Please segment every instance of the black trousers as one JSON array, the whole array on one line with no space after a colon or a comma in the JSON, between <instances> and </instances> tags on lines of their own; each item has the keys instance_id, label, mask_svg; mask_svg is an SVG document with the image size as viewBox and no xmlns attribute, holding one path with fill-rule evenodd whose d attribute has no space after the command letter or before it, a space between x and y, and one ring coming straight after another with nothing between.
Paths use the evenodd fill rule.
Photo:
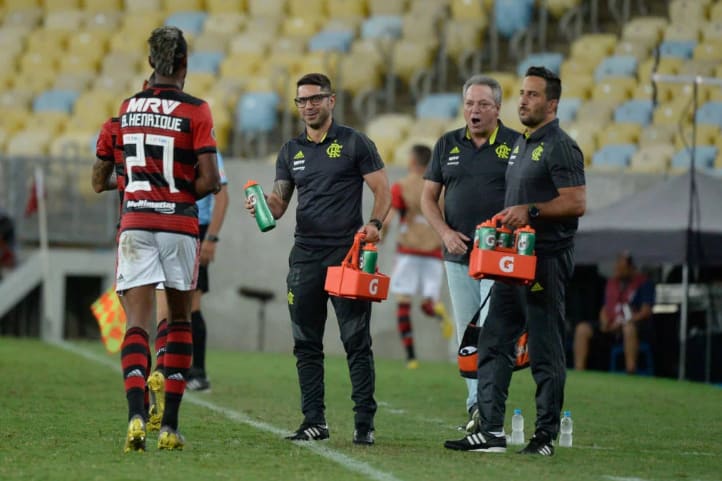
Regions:
<instances>
[{"instance_id":1,"label":"black trousers","mask_svg":"<svg viewBox=\"0 0 722 481\"><path fill-rule=\"evenodd\" d=\"M537 386L536 395L536 431L543 431L555 439L559 431L560 414L563 404L566 373L564 343L565 321L565 291L573 270L573 249L570 248L552 257L538 257L535 281L529 286L516 286L497 282L492 286L489 312L479 342L478 397L482 432L503 432L506 400L513 370L515 341L521 333L526 321L531 372Z\"/></svg>"},{"instance_id":2,"label":"black trousers","mask_svg":"<svg viewBox=\"0 0 722 481\"><path fill-rule=\"evenodd\" d=\"M323 342L329 296L338 319L340 334L347 357L351 383L356 425L362 424L372 427L377 405L374 399L375 383L375 372L370 329L371 303L330 296L324 289L326 271L329 266L340 265L350 247L332 247L312 248L296 245L292 248L289 260L289 273L287 278L288 304L292 325L296 363L301 393L301 405L305 423L325 423L324 385L324 363Z\"/></svg>"}]
</instances>

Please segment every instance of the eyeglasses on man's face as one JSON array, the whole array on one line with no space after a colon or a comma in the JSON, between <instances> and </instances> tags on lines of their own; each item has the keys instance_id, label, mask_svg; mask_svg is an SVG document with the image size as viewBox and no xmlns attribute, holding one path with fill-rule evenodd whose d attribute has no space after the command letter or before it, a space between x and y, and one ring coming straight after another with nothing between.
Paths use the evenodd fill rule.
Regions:
<instances>
[{"instance_id":1,"label":"eyeglasses on man's face","mask_svg":"<svg viewBox=\"0 0 722 481\"><path fill-rule=\"evenodd\" d=\"M309 103L314 106L318 106L324 99L329 97L333 94L329 93L323 93L305 97L298 97L294 98L295 105L298 107L304 107Z\"/></svg>"}]
</instances>

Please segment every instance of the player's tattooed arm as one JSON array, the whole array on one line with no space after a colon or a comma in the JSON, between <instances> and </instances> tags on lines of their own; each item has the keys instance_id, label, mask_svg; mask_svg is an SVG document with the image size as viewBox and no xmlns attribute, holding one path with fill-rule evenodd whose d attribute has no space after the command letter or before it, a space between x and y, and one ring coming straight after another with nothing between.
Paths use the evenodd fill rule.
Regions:
<instances>
[{"instance_id":1,"label":"player's tattooed arm","mask_svg":"<svg viewBox=\"0 0 722 481\"><path fill-rule=\"evenodd\" d=\"M276 180L273 185L272 192L267 198L268 204L274 218L279 219L285 212L291 199L295 187L293 182L288 180Z\"/></svg>"},{"instance_id":2,"label":"player's tattooed arm","mask_svg":"<svg viewBox=\"0 0 722 481\"><path fill-rule=\"evenodd\" d=\"M113 162L100 159L96 159L92 169L92 173L91 178L92 186L96 193L98 193L109 190L117 190L117 181L112 176L114 166Z\"/></svg>"}]
</instances>

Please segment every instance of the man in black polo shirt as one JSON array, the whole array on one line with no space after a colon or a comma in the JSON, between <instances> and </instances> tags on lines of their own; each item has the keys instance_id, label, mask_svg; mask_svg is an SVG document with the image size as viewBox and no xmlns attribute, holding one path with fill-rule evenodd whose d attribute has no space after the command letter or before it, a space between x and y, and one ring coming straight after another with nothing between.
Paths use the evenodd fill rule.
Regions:
<instances>
[{"instance_id":1,"label":"man in black polo shirt","mask_svg":"<svg viewBox=\"0 0 722 481\"><path fill-rule=\"evenodd\" d=\"M476 75L466 81L462 90L463 108L466 126L443 135L435 145L431 162L425 174L425 182L422 194L422 210L431 225L443 240L443 252L448 283L455 319L457 338L460 343L466 326L486 298L493 282L489 280L475 280L468 276L469 256L476 226L500 211L504 206L505 176L508 160L514 143L520 134L504 126L498 118L503 93L498 82L488 76ZM467 379L467 392L466 408L469 415L469 429L472 425L472 419L478 418L477 403L477 380ZM443 188L445 188L443 216L438 202ZM482 324L488 309L486 305L480 316Z\"/></svg>"},{"instance_id":2,"label":"man in black polo shirt","mask_svg":"<svg viewBox=\"0 0 722 481\"><path fill-rule=\"evenodd\" d=\"M324 401L324 367L323 340L329 295L323 290L327 268L341 263L351 246L356 232L363 231L367 242L378 242L382 222L390 209L391 197L387 174L375 146L364 134L334 122L332 115L335 99L329 79L324 74L313 73L303 76L297 83L297 95L295 102L306 127L302 134L284 144L279 153L276 165L276 178L268 203L274 217L279 218L285 213L295 187L298 191L295 240L289 259L290 270L287 279L287 296L292 326L304 419L298 430L286 439L300 441L322 440L329 437ZM354 444L374 444L374 417L377 407L374 397L375 374L370 331L371 302L330 297L338 319L341 337L348 359L355 413ZM362 218L362 195L364 181L375 195L370 220L365 225ZM253 214L253 207L246 201L246 208Z\"/></svg>"},{"instance_id":3,"label":"man in black polo shirt","mask_svg":"<svg viewBox=\"0 0 722 481\"><path fill-rule=\"evenodd\" d=\"M478 399L480 414L480 425L477 431L460 440L445 442L445 448L467 451L503 452L507 449L504 434L505 403L514 365L514 344L526 322L529 335L528 344L532 375L537 385L536 398L537 415L534 436L520 453L550 456L554 452L553 441L558 434L566 373L563 340L565 325L565 290L573 270L573 242L579 219L585 212L586 199L583 155L577 144L560 128L556 114L561 92L561 83L557 75L543 67L530 67L522 83L519 112L520 120L527 128L524 136L518 139L512 151L506 175L506 191L502 222L513 229L529 223L536 231L537 268L535 281L530 286L518 286L497 282L492 289L490 310L479 342Z\"/></svg>"}]
</instances>

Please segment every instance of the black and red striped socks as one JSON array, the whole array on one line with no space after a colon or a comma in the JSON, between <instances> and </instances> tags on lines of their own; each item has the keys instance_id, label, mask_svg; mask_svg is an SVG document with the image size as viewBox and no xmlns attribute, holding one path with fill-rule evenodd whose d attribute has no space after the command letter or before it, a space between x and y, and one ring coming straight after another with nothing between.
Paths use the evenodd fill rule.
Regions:
<instances>
[{"instance_id":1,"label":"black and red striped socks","mask_svg":"<svg viewBox=\"0 0 722 481\"><path fill-rule=\"evenodd\" d=\"M415 359L415 354L413 334L410 316L410 311L411 307L410 303L398 303L397 308L397 314L398 330L400 334L402 342L406 350L407 360Z\"/></svg>"},{"instance_id":2,"label":"black and red striped socks","mask_svg":"<svg viewBox=\"0 0 722 481\"><path fill-rule=\"evenodd\" d=\"M136 415L140 415L145 418L144 398L145 398L146 379L149 368L148 362L149 346L148 335L146 331L139 327L131 327L126 332L121 348L121 363L129 413L129 419Z\"/></svg>"},{"instance_id":3,"label":"black and red striped socks","mask_svg":"<svg viewBox=\"0 0 722 481\"><path fill-rule=\"evenodd\" d=\"M166 350L168 330L168 324L165 318L158 323L154 347L156 355L156 370L164 374L164 361Z\"/></svg>"},{"instance_id":4,"label":"black and red striped socks","mask_svg":"<svg viewBox=\"0 0 722 481\"><path fill-rule=\"evenodd\" d=\"M188 371L191 365L193 350L191 325L187 322L170 322L168 328L166 351L164 356L165 374L165 408L161 425L177 429L179 407L185 390Z\"/></svg>"}]
</instances>

